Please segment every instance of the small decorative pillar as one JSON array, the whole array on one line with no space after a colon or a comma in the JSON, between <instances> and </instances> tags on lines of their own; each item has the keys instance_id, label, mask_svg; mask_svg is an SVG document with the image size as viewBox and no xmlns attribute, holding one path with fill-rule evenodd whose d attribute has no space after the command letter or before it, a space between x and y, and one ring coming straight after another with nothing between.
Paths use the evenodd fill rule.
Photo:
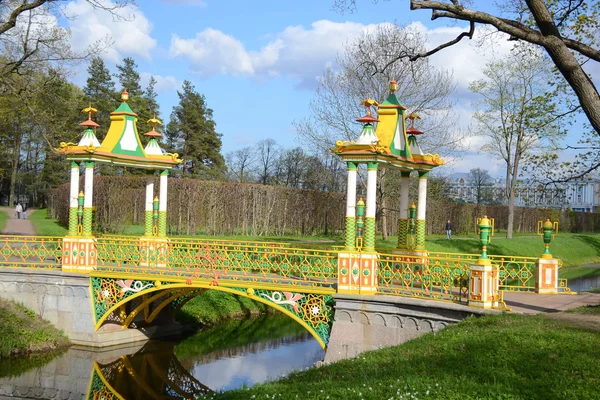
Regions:
<instances>
[{"instance_id":1,"label":"small decorative pillar","mask_svg":"<svg viewBox=\"0 0 600 400\"><path fill-rule=\"evenodd\" d=\"M167 194L168 174L168 170L163 170L160 175L159 203L158 216L158 237L167 237Z\"/></svg>"},{"instance_id":2,"label":"small decorative pillar","mask_svg":"<svg viewBox=\"0 0 600 400\"><path fill-rule=\"evenodd\" d=\"M425 250L426 214L427 181L428 173L426 172L419 172L418 199L417 213L416 230L416 244L415 249L420 250Z\"/></svg>"},{"instance_id":3,"label":"small decorative pillar","mask_svg":"<svg viewBox=\"0 0 600 400\"><path fill-rule=\"evenodd\" d=\"M146 186L145 205L144 228L144 236L148 237L153 235L153 209L154 187L154 175L149 173L146 177Z\"/></svg>"},{"instance_id":4,"label":"small decorative pillar","mask_svg":"<svg viewBox=\"0 0 600 400\"><path fill-rule=\"evenodd\" d=\"M85 196L84 200L83 221L83 236L87 237L92 236L92 217L93 195L93 182L94 166L94 162L85 161L85 169L84 192Z\"/></svg>"},{"instance_id":5,"label":"small decorative pillar","mask_svg":"<svg viewBox=\"0 0 600 400\"><path fill-rule=\"evenodd\" d=\"M359 245L361 249L362 247L362 242L364 234L364 226L365 208L365 204L362 197L361 197L357 203L357 219L356 223L357 235L356 233L357 239L360 239L360 243Z\"/></svg>"},{"instance_id":6,"label":"small decorative pillar","mask_svg":"<svg viewBox=\"0 0 600 400\"><path fill-rule=\"evenodd\" d=\"M401 172L400 195L400 216L398 222L398 239L397 250L403 250L407 249L408 220L409 186L409 180L410 172Z\"/></svg>"},{"instance_id":7,"label":"small decorative pillar","mask_svg":"<svg viewBox=\"0 0 600 400\"><path fill-rule=\"evenodd\" d=\"M482 246L482 253L476 264L470 266L469 295L469 307L490 308L498 306L498 298L499 280L497 269L495 270L487 254L487 245L489 244L492 225L486 215L480 221L478 226L480 231L480 239Z\"/></svg>"},{"instance_id":8,"label":"small decorative pillar","mask_svg":"<svg viewBox=\"0 0 600 400\"><path fill-rule=\"evenodd\" d=\"M76 162L72 161L71 164L70 189L69 204L69 215L68 236L78 236L78 204L79 182L79 166Z\"/></svg>"},{"instance_id":9,"label":"small decorative pillar","mask_svg":"<svg viewBox=\"0 0 600 400\"><path fill-rule=\"evenodd\" d=\"M356 163L348 162L347 165L348 170L347 187L346 217L345 244L345 250L350 251L355 251L355 242L356 234L355 230L356 222L356 215L355 211L356 201L356 189L357 167Z\"/></svg>"},{"instance_id":10,"label":"small decorative pillar","mask_svg":"<svg viewBox=\"0 0 600 400\"><path fill-rule=\"evenodd\" d=\"M536 293L545 294L557 294L558 292L559 281L558 276L558 259L554 259L551 254L549 248L550 243L558 229L558 223L553 223L548 219L542 224L541 220L538 223L538 234L542 233L542 237L545 244L545 248L544 252L536 262L536 280L535 289ZM539 231L541 226L543 233Z\"/></svg>"}]
</instances>

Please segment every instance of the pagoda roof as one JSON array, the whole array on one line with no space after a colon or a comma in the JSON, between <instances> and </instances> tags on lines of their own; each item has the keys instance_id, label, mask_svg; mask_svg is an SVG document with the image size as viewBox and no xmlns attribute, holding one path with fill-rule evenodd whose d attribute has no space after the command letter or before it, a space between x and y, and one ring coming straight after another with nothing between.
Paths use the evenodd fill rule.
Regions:
<instances>
[{"instance_id":1,"label":"pagoda roof","mask_svg":"<svg viewBox=\"0 0 600 400\"><path fill-rule=\"evenodd\" d=\"M123 95L123 101L117 109L110 114L111 123L105 139L99 144L91 129L86 130L84 137L88 137L84 142L83 138L78 144L62 142L57 150L69 160L78 161L91 161L108 163L116 165L153 169L170 169L181 163L177 153L169 154L164 154L160 151L156 151L159 145L153 146L154 151L146 152L140 140L137 127L137 115L126 102L128 96ZM155 141L158 133L155 135L151 135Z\"/></svg>"}]
</instances>

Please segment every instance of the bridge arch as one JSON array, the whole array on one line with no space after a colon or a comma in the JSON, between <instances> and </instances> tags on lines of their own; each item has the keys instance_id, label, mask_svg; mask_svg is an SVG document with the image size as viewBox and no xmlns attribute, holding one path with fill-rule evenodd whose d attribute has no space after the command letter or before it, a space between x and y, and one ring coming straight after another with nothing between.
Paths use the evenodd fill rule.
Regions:
<instances>
[{"instance_id":1,"label":"bridge arch","mask_svg":"<svg viewBox=\"0 0 600 400\"><path fill-rule=\"evenodd\" d=\"M216 290L248 298L264 304L281 312L294 320L306 329L318 342L324 350L326 350L333 322L334 302L333 298L334 290L308 286L275 287L258 282L227 283L222 285L213 280L171 279L167 276L162 277L170 280L166 281L139 279L124 279L112 274L108 276L93 274L90 278L91 297L93 302L96 331L108 320L121 324L124 329L129 327L138 315L143 313L145 322L152 323L160 312L170 306L171 318L175 315L185 303L207 290Z\"/></svg>"}]
</instances>

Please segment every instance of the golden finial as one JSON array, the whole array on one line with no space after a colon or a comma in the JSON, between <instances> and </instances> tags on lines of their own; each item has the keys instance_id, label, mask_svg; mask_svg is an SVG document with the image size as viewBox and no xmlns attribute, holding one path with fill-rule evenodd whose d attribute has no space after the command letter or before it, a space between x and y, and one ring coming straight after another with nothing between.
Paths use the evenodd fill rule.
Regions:
<instances>
[{"instance_id":1,"label":"golden finial","mask_svg":"<svg viewBox=\"0 0 600 400\"><path fill-rule=\"evenodd\" d=\"M365 106L367 109L367 115L371 115L371 107L374 106L379 106L379 103L373 99L369 98L363 101L359 104Z\"/></svg>"},{"instance_id":2,"label":"golden finial","mask_svg":"<svg viewBox=\"0 0 600 400\"><path fill-rule=\"evenodd\" d=\"M391 93L393 94L394 93L398 90L398 86L397 82L393 79L392 79L389 84L389 88Z\"/></svg>"},{"instance_id":3,"label":"golden finial","mask_svg":"<svg viewBox=\"0 0 600 400\"><path fill-rule=\"evenodd\" d=\"M86 112L88 115L88 120L91 120L92 114L97 113L98 111L98 110L92 107L90 102L89 106L83 109L82 112L83 113L85 114Z\"/></svg>"},{"instance_id":4,"label":"golden finial","mask_svg":"<svg viewBox=\"0 0 600 400\"><path fill-rule=\"evenodd\" d=\"M407 116L407 118L411 120L411 128L414 128L414 124L415 120L416 119L420 120L421 119L420 115L419 115L414 112Z\"/></svg>"},{"instance_id":5,"label":"golden finial","mask_svg":"<svg viewBox=\"0 0 600 400\"><path fill-rule=\"evenodd\" d=\"M124 89L121 95L121 98L123 102L127 102L129 98L129 94L127 90L125 89Z\"/></svg>"},{"instance_id":6,"label":"golden finial","mask_svg":"<svg viewBox=\"0 0 600 400\"><path fill-rule=\"evenodd\" d=\"M154 130L156 125L158 124L162 124L162 122L157 118L155 112L153 118L150 119L146 122L152 126L152 130Z\"/></svg>"}]
</instances>

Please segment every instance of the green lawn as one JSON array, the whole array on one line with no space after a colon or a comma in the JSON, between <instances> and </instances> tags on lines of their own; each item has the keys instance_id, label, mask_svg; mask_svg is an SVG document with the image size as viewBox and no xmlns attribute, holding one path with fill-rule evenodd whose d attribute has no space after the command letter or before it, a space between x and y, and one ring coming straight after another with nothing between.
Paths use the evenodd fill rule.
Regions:
<instances>
[{"instance_id":1,"label":"green lawn","mask_svg":"<svg viewBox=\"0 0 600 400\"><path fill-rule=\"evenodd\" d=\"M37 234L41 236L65 236L67 233L67 229L58 222L58 220L47 218L47 209L38 209L27 218L32 222L32 223Z\"/></svg>"},{"instance_id":2,"label":"green lawn","mask_svg":"<svg viewBox=\"0 0 600 400\"><path fill-rule=\"evenodd\" d=\"M4 229L6 225L7 220L9 219L9 215L7 215L4 211L4 209L10 209L7 207L0 207L0 231L1 233Z\"/></svg>"},{"instance_id":3,"label":"green lawn","mask_svg":"<svg viewBox=\"0 0 600 400\"><path fill-rule=\"evenodd\" d=\"M529 316L504 314L477 318L470 318L434 334L429 334L399 346L366 353L355 359L295 373L283 379L246 389L218 394L215 399L371 399L441 399L448 400L503 399L597 399L599 395L600 379L598 364L600 357L600 333L541 316Z\"/></svg>"}]
</instances>

